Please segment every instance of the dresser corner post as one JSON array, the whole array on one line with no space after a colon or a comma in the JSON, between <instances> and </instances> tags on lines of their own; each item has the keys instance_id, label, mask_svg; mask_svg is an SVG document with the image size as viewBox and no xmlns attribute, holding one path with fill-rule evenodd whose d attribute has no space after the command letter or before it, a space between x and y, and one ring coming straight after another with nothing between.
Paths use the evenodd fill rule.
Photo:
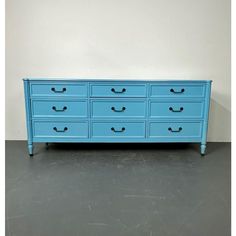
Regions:
<instances>
[{"instance_id":1,"label":"dresser corner post","mask_svg":"<svg viewBox=\"0 0 236 236\"><path fill-rule=\"evenodd\" d=\"M33 156L33 146L32 129L31 112L30 95L30 83L28 79L23 79L24 87L25 103L26 119L27 131L28 147L28 151L30 156Z\"/></svg>"},{"instance_id":2,"label":"dresser corner post","mask_svg":"<svg viewBox=\"0 0 236 236\"><path fill-rule=\"evenodd\" d=\"M204 156L206 151L207 138L208 126L209 112L210 108L211 92L211 82L213 81L207 81L206 85L205 98L205 108L204 113L203 130L201 144L200 149L201 147L201 155Z\"/></svg>"}]
</instances>

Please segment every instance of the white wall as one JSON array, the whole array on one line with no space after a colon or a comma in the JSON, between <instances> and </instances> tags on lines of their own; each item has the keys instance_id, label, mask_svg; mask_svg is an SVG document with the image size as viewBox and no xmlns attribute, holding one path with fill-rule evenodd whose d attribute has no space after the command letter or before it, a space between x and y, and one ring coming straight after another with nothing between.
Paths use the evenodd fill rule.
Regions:
<instances>
[{"instance_id":1,"label":"white wall","mask_svg":"<svg viewBox=\"0 0 236 236\"><path fill-rule=\"evenodd\" d=\"M230 141L230 86L230 0L114 0L6 0L6 139L26 139L25 115L22 77L46 77L119 78L152 79L165 77L172 79L172 77L184 79L213 79L213 86L208 139L212 141Z\"/></svg>"}]
</instances>

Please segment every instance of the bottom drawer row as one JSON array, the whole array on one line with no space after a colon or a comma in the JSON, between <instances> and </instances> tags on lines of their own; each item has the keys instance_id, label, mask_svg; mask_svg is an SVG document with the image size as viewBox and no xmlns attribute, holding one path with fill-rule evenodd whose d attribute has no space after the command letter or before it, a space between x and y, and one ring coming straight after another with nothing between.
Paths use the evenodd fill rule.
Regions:
<instances>
[{"instance_id":1,"label":"bottom drawer row","mask_svg":"<svg viewBox=\"0 0 236 236\"><path fill-rule=\"evenodd\" d=\"M48 121L33 121L33 137L37 139L46 137L49 138L78 138L85 139L92 138L90 139L121 138L158 138L162 137L167 138L183 137L190 138L200 138L202 131L202 121L190 122L161 122L153 121L147 122L147 128L144 122L118 122L109 122L111 121L103 122L97 122L95 121L91 122L91 127L89 130L89 125L87 121L81 122L68 122L54 121L56 122Z\"/></svg>"}]
</instances>

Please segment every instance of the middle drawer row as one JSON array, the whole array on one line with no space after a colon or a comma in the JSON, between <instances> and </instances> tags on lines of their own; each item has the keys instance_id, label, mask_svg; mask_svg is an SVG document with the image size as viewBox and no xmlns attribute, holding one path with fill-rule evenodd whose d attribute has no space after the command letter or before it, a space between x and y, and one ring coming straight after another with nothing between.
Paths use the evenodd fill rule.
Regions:
<instances>
[{"instance_id":1,"label":"middle drawer row","mask_svg":"<svg viewBox=\"0 0 236 236\"><path fill-rule=\"evenodd\" d=\"M91 100L90 105L87 100L62 101L56 100L32 100L32 113L34 118L47 117L80 117L87 118L85 117L98 118L144 118L147 116L151 118L162 117L169 117L202 118L204 110L204 101L158 101L154 100L144 101L127 101L118 100L120 101L106 100Z\"/></svg>"}]
</instances>

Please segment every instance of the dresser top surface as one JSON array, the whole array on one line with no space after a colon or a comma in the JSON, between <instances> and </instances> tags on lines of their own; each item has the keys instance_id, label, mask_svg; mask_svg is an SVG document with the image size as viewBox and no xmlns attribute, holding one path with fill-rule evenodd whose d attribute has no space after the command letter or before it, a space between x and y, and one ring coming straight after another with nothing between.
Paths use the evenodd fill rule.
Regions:
<instances>
[{"instance_id":1,"label":"dresser top surface","mask_svg":"<svg viewBox=\"0 0 236 236\"><path fill-rule=\"evenodd\" d=\"M143 82L151 82L149 83L156 82L161 82L165 83L172 82L193 83L208 83L213 81L211 80L187 80L181 79L183 80L177 79L129 79L131 78L123 79L111 79L103 78L105 79L98 78L100 79L92 78L85 79L75 78L23 78L23 80L38 81L65 81L84 82L136 82L134 83Z\"/></svg>"}]
</instances>

